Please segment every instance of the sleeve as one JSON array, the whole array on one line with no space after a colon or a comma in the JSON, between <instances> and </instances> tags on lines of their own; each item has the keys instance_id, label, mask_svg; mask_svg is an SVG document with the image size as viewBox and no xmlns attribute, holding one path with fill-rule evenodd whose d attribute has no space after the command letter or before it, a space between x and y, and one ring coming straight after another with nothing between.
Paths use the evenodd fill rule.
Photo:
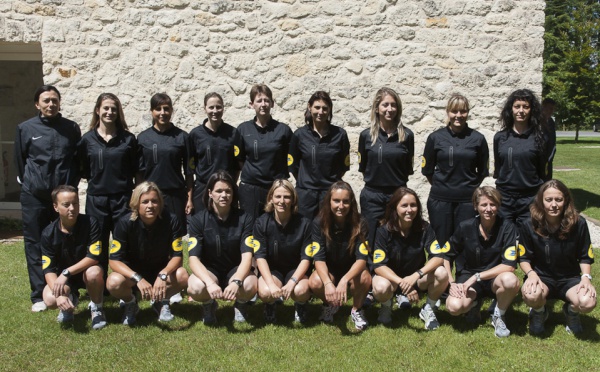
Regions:
<instances>
[{"instance_id":1,"label":"sleeve","mask_svg":"<svg viewBox=\"0 0 600 372\"><path fill-rule=\"evenodd\" d=\"M371 266L373 270L377 268L382 266L386 266L388 261L389 241L390 241L389 237L390 233L385 226L380 226L376 232L375 242L371 260Z\"/></svg>"},{"instance_id":2,"label":"sleeve","mask_svg":"<svg viewBox=\"0 0 600 372\"><path fill-rule=\"evenodd\" d=\"M14 159L17 170L17 179L20 184L24 183L23 182L26 160L26 144L22 140L22 129L19 124L16 131L16 135L14 145Z\"/></svg>"},{"instance_id":3,"label":"sleeve","mask_svg":"<svg viewBox=\"0 0 600 372\"><path fill-rule=\"evenodd\" d=\"M365 239L357 241L355 244L355 256L356 260L362 260L369 261L369 254L370 252L369 247L369 243L367 237L369 236L368 231L368 225L364 219L361 219L360 223L361 225L361 232L365 238Z\"/></svg>"},{"instance_id":4,"label":"sleeve","mask_svg":"<svg viewBox=\"0 0 600 372\"><path fill-rule=\"evenodd\" d=\"M52 230L54 227L54 223L50 223L43 231L41 236L40 243L42 258L41 260L43 273L44 275L50 273L58 273L57 260L56 254L51 243L51 238Z\"/></svg>"},{"instance_id":5,"label":"sleeve","mask_svg":"<svg viewBox=\"0 0 600 372\"><path fill-rule=\"evenodd\" d=\"M364 173L366 169L367 160L366 145L366 134L363 130L359 137L358 152L359 172Z\"/></svg>"},{"instance_id":6,"label":"sleeve","mask_svg":"<svg viewBox=\"0 0 600 372\"><path fill-rule=\"evenodd\" d=\"M312 240L311 228L311 224L308 219L302 218L302 222L300 226L302 233L302 243L301 260L307 260L312 261L314 256L315 252Z\"/></svg>"},{"instance_id":7,"label":"sleeve","mask_svg":"<svg viewBox=\"0 0 600 372\"><path fill-rule=\"evenodd\" d=\"M242 143L241 136L238 130L234 128L234 136L233 153L234 159L232 167L233 169L240 170L239 162L244 159L240 156L240 154Z\"/></svg>"},{"instance_id":8,"label":"sleeve","mask_svg":"<svg viewBox=\"0 0 600 372\"><path fill-rule=\"evenodd\" d=\"M146 164L144 154L144 146L140 144L140 136L138 136L137 151L137 156L138 166L137 168L139 172L145 172L146 170Z\"/></svg>"},{"instance_id":9,"label":"sleeve","mask_svg":"<svg viewBox=\"0 0 600 372\"><path fill-rule=\"evenodd\" d=\"M245 123L241 123L236 129L236 131L238 134L238 141L236 155L236 160L238 160L238 162L243 162L246 160L246 156L245 143L243 138L244 126Z\"/></svg>"},{"instance_id":10,"label":"sleeve","mask_svg":"<svg viewBox=\"0 0 600 372\"><path fill-rule=\"evenodd\" d=\"M73 152L72 157L73 155L72 166L72 171L74 174L69 174L67 183L77 188L80 182L81 178L81 166L80 162L81 160L78 153L78 149L77 145L81 140L82 136L81 135L81 129L77 123L73 122L74 130L74 143L75 143Z\"/></svg>"},{"instance_id":11,"label":"sleeve","mask_svg":"<svg viewBox=\"0 0 600 372\"><path fill-rule=\"evenodd\" d=\"M127 254L128 244L127 239L128 233L128 229L130 225L127 217L122 217L117 223L114 229L113 234L113 238L111 246L109 252L109 259L117 261L127 262Z\"/></svg>"},{"instance_id":12,"label":"sleeve","mask_svg":"<svg viewBox=\"0 0 600 372\"><path fill-rule=\"evenodd\" d=\"M531 232L530 234L529 224L525 224L520 226L518 230L519 234L518 247L519 250L518 259L519 262L527 262L531 263L534 256L533 245L531 238Z\"/></svg>"},{"instance_id":13,"label":"sleeve","mask_svg":"<svg viewBox=\"0 0 600 372\"><path fill-rule=\"evenodd\" d=\"M507 225L502 238L502 252L501 263L506 265L511 266L516 268L519 255L518 239L517 238L518 234L515 225L509 222L504 222L508 224Z\"/></svg>"},{"instance_id":14,"label":"sleeve","mask_svg":"<svg viewBox=\"0 0 600 372\"><path fill-rule=\"evenodd\" d=\"M538 164L537 169L539 177L545 182L549 180L548 176L550 174L548 169L549 163L550 154L551 154L549 146L548 139L547 135L544 135L545 139L543 147L539 152Z\"/></svg>"},{"instance_id":15,"label":"sleeve","mask_svg":"<svg viewBox=\"0 0 600 372\"><path fill-rule=\"evenodd\" d=\"M481 183L483 179L489 176L489 148L486 139L482 134L482 139L477 156L477 164L478 182Z\"/></svg>"},{"instance_id":16,"label":"sleeve","mask_svg":"<svg viewBox=\"0 0 600 372\"><path fill-rule=\"evenodd\" d=\"M253 230L254 254L257 259L260 258L267 259L267 228L269 217L268 219L268 214L264 214L263 217L258 218L255 223Z\"/></svg>"},{"instance_id":17,"label":"sleeve","mask_svg":"<svg viewBox=\"0 0 600 372\"><path fill-rule=\"evenodd\" d=\"M350 170L350 145L348 136L346 131L344 129L341 142L341 151L343 156L344 162L344 166L340 169L342 169L342 173L344 173ZM341 174L340 177L341 179Z\"/></svg>"},{"instance_id":18,"label":"sleeve","mask_svg":"<svg viewBox=\"0 0 600 372\"><path fill-rule=\"evenodd\" d=\"M193 148L191 145L189 137L191 136L184 132L184 138L183 145L184 143L185 150L183 155L184 157L182 166L183 166L184 175L188 176L194 174L194 167L195 167L194 163Z\"/></svg>"},{"instance_id":19,"label":"sleeve","mask_svg":"<svg viewBox=\"0 0 600 372\"><path fill-rule=\"evenodd\" d=\"M435 148L434 137L432 133L427 138L424 150L421 163L421 173L426 177L430 177L433 175L436 164Z\"/></svg>"},{"instance_id":20,"label":"sleeve","mask_svg":"<svg viewBox=\"0 0 600 372\"><path fill-rule=\"evenodd\" d=\"M594 264L594 258L593 249L591 241L589 229L585 220L580 217L580 227L578 227L578 237L580 253L579 256L579 262L583 264Z\"/></svg>"},{"instance_id":21,"label":"sleeve","mask_svg":"<svg viewBox=\"0 0 600 372\"><path fill-rule=\"evenodd\" d=\"M91 177L90 162L88 155L88 143L86 138L82 138L79 142L77 146L77 152L79 160L79 165L80 173L81 177L87 180Z\"/></svg>"},{"instance_id":22,"label":"sleeve","mask_svg":"<svg viewBox=\"0 0 600 372\"><path fill-rule=\"evenodd\" d=\"M188 136L188 146L187 144L189 151L189 160L187 165L186 174L194 174L195 172L197 157L196 148L194 142L195 132L191 131Z\"/></svg>"},{"instance_id":23,"label":"sleeve","mask_svg":"<svg viewBox=\"0 0 600 372\"><path fill-rule=\"evenodd\" d=\"M494 165L493 178L498 178L499 174L499 170L501 167L502 163L499 154L499 147L500 133L496 133L494 137L493 144Z\"/></svg>"},{"instance_id":24,"label":"sleeve","mask_svg":"<svg viewBox=\"0 0 600 372\"><path fill-rule=\"evenodd\" d=\"M254 254L255 248L255 242L252 235L253 231L253 219L249 214L243 213L240 219L242 224L242 232L240 246L240 252L245 253L249 252Z\"/></svg>"},{"instance_id":25,"label":"sleeve","mask_svg":"<svg viewBox=\"0 0 600 372\"><path fill-rule=\"evenodd\" d=\"M462 224L459 225L447 242L448 247L448 251L444 254L444 258L452 262L456 259L456 257L464 250L463 243L464 245L463 235Z\"/></svg>"},{"instance_id":26,"label":"sleeve","mask_svg":"<svg viewBox=\"0 0 600 372\"><path fill-rule=\"evenodd\" d=\"M293 135L293 133L290 127L286 124L281 124L285 126L285 130L282 151L282 156L285 156L284 163L288 167L288 171L285 172L286 178L290 177L286 175L288 175L290 170L289 169L289 161L290 143L292 139Z\"/></svg>"},{"instance_id":27,"label":"sleeve","mask_svg":"<svg viewBox=\"0 0 600 372\"><path fill-rule=\"evenodd\" d=\"M289 145L288 168L290 172L294 177L297 181L298 176L300 160L301 160L301 156L299 142L300 142L299 137L299 133L300 129L296 130L291 138L290 145Z\"/></svg>"},{"instance_id":28,"label":"sleeve","mask_svg":"<svg viewBox=\"0 0 600 372\"><path fill-rule=\"evenodd\" d=\"M97 261L101 258L102 249L107 249L102 247L101 236L101 232L98 221L93 217L89 216L90 226L90 233L89 240L90 244L87 252L86 257Z\"/></svg>"},{"instance_id":29,"label":"sleeve","mask_svg":"<svg viewBox=\"0 0 600 372\"><path fill-rule=\"evenodd\" d=\"M320 219L315 219L312 223L312 239L313 249L314 253L313 258L314 261L326 261L326 239L321 229L320 223Z\"/></svg>"},{"instance_id":30,"label":"sleeve","mask_svg":"<svg viewBox=\"0 0 600 372\"><path fill-rule=\"evenodd\" d=\"M422 244L429 259L436 257L444 257L450 251L450 246L448 242L445 243L444 246L440 246L436 238L435 233L431 225L428 225L423 233L422 240Z\"/></svg>"},{"instance_id":31,"label":"sleeve","mask_svg":"<svg viewBox=\"0 0 600 372\"><path fill-rule=\"evenodd\" d=\"M200 258L202 253L203 244L204 218L204 212L200 212L192 217L189 222L189 229L188 252L190 257L193 256Z\"/></svg>"},{"instance_id":32,"label":"sleeve","mask_svg":"<svg viewBox=\"0 0 600 372\"><path fill-rule=\"evenodd\" d=\"M407 175L411 175L414 174L414 166L413 168L414 162L414 135L411 131L410 133L406 139L406 145L408 149L408 153L409 155L407 161L406 159L407 165L406 163L407 169Z\"/></svg>"},{"instance_id":33,"label":"sleeve","mask_svg":"<svg viewBox=\"0 0 600 372\"><path fill-rule=\"evenodd\" d=\"M171 249L172 247L171 257L183 257L183 237L187 234L183 226L175 215L171 215L170 223L172 232L172 238Z\"/></svg>"}]
</instances>

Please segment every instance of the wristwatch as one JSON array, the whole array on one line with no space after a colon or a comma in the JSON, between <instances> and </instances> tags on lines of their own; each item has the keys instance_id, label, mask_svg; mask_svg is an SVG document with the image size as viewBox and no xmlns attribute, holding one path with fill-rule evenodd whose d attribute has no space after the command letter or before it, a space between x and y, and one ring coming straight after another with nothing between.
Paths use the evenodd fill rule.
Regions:
<instances>
[{"instance_id":1,"label":"wristwatch","mask_svg":"<svg viewBox=\"0 0 600 372\"><path fill-rule=\"evenodd\" d=\"M65 269L60 273L67 278L68 278L72 275L71 274L67 267L66 269ZM591 276L590 279L591 281Z\"/></svg>"},{"instance_id":2,"label":"wristwatch","mask_svg":"<svg viewBox=\"0 0 600 372\"><path fill-rule=\"evenodd\" d=\"M137 272L132 275L131 280L136 281L134 282L138 283L144 278Z\"/></svg>"},{"instance_id":3,"label":"wristwatch","mask_svg":"<svg viewBox=\"0 0 600 372\"><path fill-rule=\"evenodd\" d=\"M581 275L582 278L585 277L589 279L590 281L592 280L592 276L589 274L585 273Z\"/></svg>"},{"instance_id":4,"label":"wristwatch","mask_svg":"<svg viewBox=\"0 0 600 372\"><path fill-rule=\"evenodd\" d=\"M476 273L475 275L476 279L477 282L481 282L481 280L480 273Z\"/></svg>"},{"instance_id":5,"label":"wristwatch","mask_svg":"<svg viewBox=\"0 0 600 372\"><path fill-rule=\"evenodd\" d=\"M158 276L161 280L166 281L168 276L167 274L163 273L159 273Z\"/></svg>"},{"instance_id":6,"label":"wristwatch","mask_svg":"<svg viewBox=\"0 0 600 372\"><path fill-rule=\"evenodd\" d=\"M422 270L418 269L420 270L417 270L417 272L419 276L420 279L424 277L425 274L424 274Z\"/></svg>"},{"instance_id":7,"label":"wristwatch","mask_svg":"<svg viewBox=\"0 0 600 372\"><path fill-rule=\"evenodd\" d=\"M242 281L238 279L232 279L232 283L234 283L239 287L243 286L242 285Z\"/></svg>"}]
</instances>

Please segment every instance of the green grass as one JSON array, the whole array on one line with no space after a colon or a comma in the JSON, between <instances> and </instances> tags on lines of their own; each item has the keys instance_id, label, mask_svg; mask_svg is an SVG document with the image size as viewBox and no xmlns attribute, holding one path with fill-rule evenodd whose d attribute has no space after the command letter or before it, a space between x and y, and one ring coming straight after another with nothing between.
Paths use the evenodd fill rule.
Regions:
<instances>
[{"instance_id":1,"label":"green grass","mask_svg":"<svg viewBox=\"0 0 600 372\"><path fill-rule=\"evenodd\" d=\"M554 162L554 177L564 182L572 191L576 204L577 209L593 219L600 220L600 173L600 138L586 137L580 139L576 144L574 139L560 138L557 139L557 152ZM573 169L575 170L561 170L561 168Z\"/></svg>"},{"instance_id":2,"label":"green grass","mask_svg":"<svg viewBox=\"0 0 600 372\"><path fill-rule=\"evenodd\" d=\"M73 325L64 328L55 321L57 310L34 314L29 311L28 285L22 243L0 244L3 263L0 267L0 290L4 297L0 304L0 354L2 358L1 370L13 371L30 370L144 370L159 371L180 369L205 370L350 370L366 369L467 370L599 370L600 354L596 351L600 340L600 309L582 317L585 334L579 339L565 333L560 301L554 305L554 310L546 324L546 334L541 339L527 334L527 309L519 299L507 314L507 323L513 334L507 339L497 339L487 317L484 324L474 329L465 325L464 319L452 317L443 308L437 313L442 326L434 332L425 332L416 307L409 311L394 310L392 327L376 326L377 308L365 312L372 326L361 334L355 333L348 317L350 309L346 305L336 316L336 323L330 326L317 323L320 306L318 301L310 304L310 323L303 327L292 324L293 308L289 303L278 309L279 325L265 325L262 319L262 304L253 305L250 310L251 323L243 325L232 324L233 310L230 303L221 303L217 315L220 321L215 328L202 325L200 304L186 302L172 307L177 319L168 324L159 324L147 303L142 303L137 326L132 328L118 324L122 313L114 299L108 298L105 303L109 324L104 330L92 331L86 306L88 299L83 296ZM600 278L600 270L594 265L593 275Z\"/></svg>"}]
</instances>

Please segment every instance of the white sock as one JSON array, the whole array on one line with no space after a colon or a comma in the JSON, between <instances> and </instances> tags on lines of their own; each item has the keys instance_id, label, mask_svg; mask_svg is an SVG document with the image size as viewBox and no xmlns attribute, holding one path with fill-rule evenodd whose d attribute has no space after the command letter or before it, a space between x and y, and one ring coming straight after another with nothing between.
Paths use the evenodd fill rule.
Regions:
<instances>
[{"instance_id":1,"label":"white sock","mask_svg":"<svg viewBox=\"0 0 600 372\"><path fill-rule=\"evenodd\" d=\"M98 303L95 303L92 301L91 300L89 305L91 310L97 310L99 308L101 309L103 307L103 303L102 302Z\"/></svg>"},{"instance_id":2,"label":"white sock","mask_svg":"<svg viewBox=\"0 0 600 372\"><path fill-rule=\"evenodd\" d=\"M500 316L504 316L506 312L506 310L504 310L500 309L496 304L496 306L494 310L494 315L498 317Z\"/></svg>"},{"instance_id":3,"label":"white sock","mask_svg":"<svg viewBox=\"0 0 600 372\"><path fill-rule=\"evenodd\" d=\"M426 303L426 307L428 304L432 310L435 308L435 305L437 301L437 300L438 299L434 300L429 297L427 297Z\"/></svg>"}]
</instances>

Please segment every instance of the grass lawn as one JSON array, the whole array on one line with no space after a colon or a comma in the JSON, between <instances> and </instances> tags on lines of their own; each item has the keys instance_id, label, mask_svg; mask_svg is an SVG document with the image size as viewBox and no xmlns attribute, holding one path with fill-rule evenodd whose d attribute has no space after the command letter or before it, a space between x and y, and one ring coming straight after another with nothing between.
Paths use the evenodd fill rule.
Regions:
<instances>
[{"instance_id":1,"label":"grass lawn","mask_svg":"<svg viewBox=\"0 0 600 372\"><path fill-rule=\"evenodd\" d=\"M577 208L586 215L600 221L600 174L600 138L587 137L581 138L577 144L574 139L558 137L557 142L557 152L554 162L554 177L564 182L571 190L574 196Z\"/></svg>"},{"instance_id":2,"label":"grass lawn","mask_svg":"<svg viewBox=\"0 0 600 372\"><path fill-rule=\"evenodd\" d=\"M416 307L409 311L394 310L392 327L376 325L377 307L367 310L366 314L372 326L361 334L355 333L348 317L350 309L346 306L337 314L335 325L321 325L317 320L320 309L319 301L310 304L310 323L303 327L292 324L293 308L289 303L278 309L279 324L266 326L262 319L262 303L251 306L251 323L241 325L232 323L233 311L231 304L221 303L217 314L219 321L217 327L206 327L201 321L201 305L185 301L172 307L177 319L167 324L159 324L148 303L142 303L137 326L132 328L119 324L121 312L113 298L108 298L105 303L109 324L104 330L92 331L86 306L89 299L83 296L73 325L64 328L55 321L57 310L34 314L29 311L28 285L22 243L0 244L3 261L0 271L0 290L4 297L0 305L0 354L2 358L1 370L11 371L34 370L141 370L160 371L181 369L204 370L364 370L382 369L443 370L599 370L600 353L598 353L600 309L582 317L585 333L579 340L564 330L564 318L560 310L562 303L557 302L546 324L546 333L541 339L527 334L527 310L519 298L507 315L507 323L513 334L507 339L496 338L485 312L485 323L475 329L467 326L462 318L453 318L442 308L437 314L442 325L437 331L425 332ZM600 277L599 265L593 265L592 275Z\"/></svg>"}]
</instances>

